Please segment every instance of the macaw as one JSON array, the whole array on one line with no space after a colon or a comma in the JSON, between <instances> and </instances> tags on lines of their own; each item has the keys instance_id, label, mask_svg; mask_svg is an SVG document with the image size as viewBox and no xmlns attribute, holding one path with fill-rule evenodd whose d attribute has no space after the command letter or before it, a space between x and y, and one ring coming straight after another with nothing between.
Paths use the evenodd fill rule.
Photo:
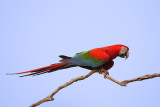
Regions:
<instances>
[{"instance_id":1,"label":"macaw","mask_svg":"<svg viewBox=\"0 0 160 107\"><path fill-rule=\"evenodd\" d=\"M124 45L119 44L117 45L107 46L105 47L97 48L75 54L73 57L70 57L63 55L58 56L63 59L59 61L61 62L59 63L53 64L49 66L44 67L32 70L18 73L11 73L14 74L20 74L29 73L20 77L33 75L33 76L42 74L47 73L48 73L62 69L64 69L72 67L76 67L78 66L86 69L93 70L106 70L106 71L113 67L114 63L113 59L114 60L117 57L126 58L126 60L129 56L129 49L128 47Z\"/></svg>"}]
</instances>

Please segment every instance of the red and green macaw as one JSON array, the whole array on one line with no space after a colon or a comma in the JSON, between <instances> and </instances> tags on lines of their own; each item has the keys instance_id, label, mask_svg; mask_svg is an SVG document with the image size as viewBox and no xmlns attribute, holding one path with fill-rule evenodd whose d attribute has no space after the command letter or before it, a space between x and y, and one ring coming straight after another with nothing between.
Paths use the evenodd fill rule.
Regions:
<instances>
[{"instance_id":1,"label":"red and green macaw","mask_svg":"<svg viewBox=\"0 0 160 107\"><path fill-rule=\"evenodd\" d=\"M24 72L16 73L13 74L19 74L30 73L22 76L37 75L43 74L45 73L49 73L57 70L64 69L72 67L77 67L77 66L91 70L101 70L103 69L107 71L108 70L114 65L113 59L114 59L118 56L122 58L126 58L126 60L129 56L129 49L128 47L124 45L119 44L117 45L107 46L105 47L92 49L92 50L81 52L76 54L72 57L70 57L62 55L58 56L63 59L59 61L62 63L60 63L52 64L52 65L44 67L41 68L28 71Z\"/></svg>"}]
</instances>

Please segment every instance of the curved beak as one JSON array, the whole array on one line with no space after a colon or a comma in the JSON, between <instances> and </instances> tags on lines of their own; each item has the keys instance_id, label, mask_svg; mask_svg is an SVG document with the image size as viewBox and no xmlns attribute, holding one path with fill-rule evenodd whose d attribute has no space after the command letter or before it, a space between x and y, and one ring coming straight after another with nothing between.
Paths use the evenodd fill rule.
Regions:
<instances>
[{"instance_id":1,"label":"curved beak","mask_svg":"<svg viewBox=\"0 0 160 107\"><path fill-rule=\"evenodd\" d=\"M129 56L129 51L127 51L126 54L126 58L125 58L126 60Z\"/></svg>"}]
</instances>

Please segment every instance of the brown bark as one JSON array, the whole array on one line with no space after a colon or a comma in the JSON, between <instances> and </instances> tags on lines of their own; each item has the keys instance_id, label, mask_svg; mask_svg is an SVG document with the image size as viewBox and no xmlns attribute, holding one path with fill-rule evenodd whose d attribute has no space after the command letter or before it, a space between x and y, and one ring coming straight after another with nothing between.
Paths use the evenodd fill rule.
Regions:
<instances>
[{"instance_id":1,"label":"brown bark","mask_svg":"<svg viewBox=\"0 0 160 107\"><path fill-rule=\"evenodd\" d=\"M160 73L158 73L147 75L141 76L137 78L129 79L131 80L118 81L113 78L110 76L109 77L109 73L105 74L107 73L103 73L106 71L100 71L92 70L91 72L84 76L82 76L72 79L68 82L67 82L64 84L60 86L53 92L48 96L45 98L31 105L30 107L35 107L45 102L54 100L53 96L57 93L60 92L58 91L70 85L75 82L80 81L78 80L83 80L87 78L93 74L93 73L98 72L101 74L103 74L105 78L106 78L120 85L121 86L125 86L129 83L137 81L141 81L147 79L151 79L156 77L160 77Z\"/></svg>"},{"instance_id":2,"label":"brown bark","mask_svg":"<svg viewBox=\"0 0 160 107\"><path fill-rule=\"evenodd\" d=\"M93 70L91 72L84 76L82 76L72 79L68 82L67 82L64 84L58 87L55 91L45 98L31 105L30 107L35 107L45 102L54 100L53 96L57 93L60 92L58 91L68 86L68 85L72 85L71 84L80 80L82 80L89 77L90 76L97 71Z\"/></svg>"}]
</instances>

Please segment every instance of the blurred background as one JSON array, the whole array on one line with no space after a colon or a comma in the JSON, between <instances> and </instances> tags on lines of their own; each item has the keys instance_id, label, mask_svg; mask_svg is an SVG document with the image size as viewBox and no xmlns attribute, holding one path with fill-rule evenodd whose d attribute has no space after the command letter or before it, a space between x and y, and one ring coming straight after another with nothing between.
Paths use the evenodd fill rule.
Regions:
<instances>
[{"instance_id":1,"label":"blurred background","mask_svg":"<svg viewBox=\"0 0 160 107\"><path fill-rule=\"evenodd\" d=\"M159 73L160 47L160 0L75 0L27 0L0 0L0 47L1 51L0 55L1 59L0 84L1 85L0 92L0 107L27 107L33 103L37 102L51 93L59 86L73 78L86 74L91 71L79 67L54 72L32 77L25 77L21 78L16 75L6 75L6 73L13 73L26 71L56 63L60 61L59 55L64 55L73 56L75 53L101 47L117 44L122 44L127 45L130 49L130 57L126 60L120 58L116 58L114 67L109 70L111 76L120 81L148 74ZM122 87L108 80L103 78L103 76L97 73L84 80L76 82L60 91L54 96L55 100L50 102L44 103L37 107L107 107L138 107L142 106L149 107L155 107L159 105L160 89L159 78L151 79L140 82L136 82L128 84L127 87Z\"/></svg>"}]
</instances>

